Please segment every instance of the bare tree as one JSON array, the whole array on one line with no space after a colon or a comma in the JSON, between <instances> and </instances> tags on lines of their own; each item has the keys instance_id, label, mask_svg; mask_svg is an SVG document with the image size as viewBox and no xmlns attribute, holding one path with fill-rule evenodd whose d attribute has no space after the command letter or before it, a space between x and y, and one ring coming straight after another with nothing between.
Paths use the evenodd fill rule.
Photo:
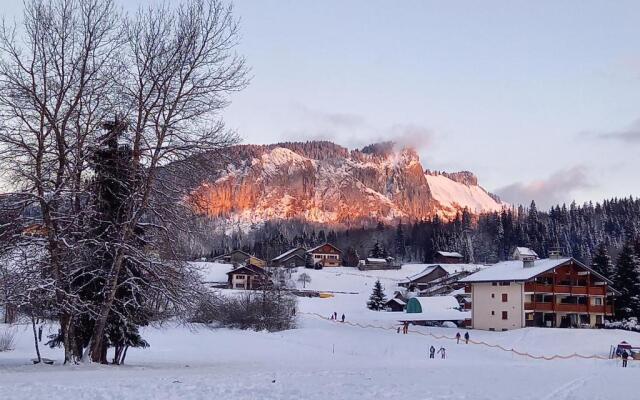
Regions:
<instances>
[{"instance_id":1,"label":"bare tree","mask_svg":"<svg viewBox=\"0 0 640 400\"><path fill-rule=\"evenodd\" d=\"M303 284L303 288L306 288L306 284L311 282L311 277L306 273L304 272L300 274L298 278L298 282L300 282Z\"/></svg>"},{"instance_id":2,"label":"bare tree","mask_svg":"<svg viewBox=\"0 0 640 400\"><path fill-rule=\"evenodd\" d=\"M226 130L218 113L229 104L229 94L247 86L247 70L244 59L233 51L238 41L238 27L231 7L218 0L189 0L174 8L167 5L142 9L133 17L119 14L110 0L26 0L22 30L3 22L0 37L0 166L10 179L20 209L36 211L20 214L15 247L37 246L45 257L23 268L39 268L39 274L31 275L45 299L51 299L55 317L60 324L66 362L83 357L84 340L73 333L75 327L88 319L92 324L90 343L92 361L106 361L106 328L110 322L129 324L126 307L138 308L151 315L167 315L192 306L192 290L199 290L192 273L182 259L176 237L188 236L194 216L185 199L204 178L220 150L237 141L235 133ZM97 211L92 181L96 171L92 161L105 139L101 125L117 116L128 128L126 137L132 156L129 167L134 169L119 202L118 216L107 220ZM23 310L37 316L32 299L21 298ZM123 360L127 344L126 340L117 343ZM129 293L126 301L118 296L123 290ZM106 265L95 260L97 256L109 261ZM92 289L97 296L86 296ZM96 220L102 228L95 229Z\"/></svg>"},{"instance_id":3,"label":"bare tree","mask_svg":"<svg viewBox=\"0 0 640 400\"><path fill-rule=\"evenodd\" d=\"M225 129L218 112L228 105L228 94L243 88L247 85L245 60L234 52L238 37L238 26L232 14L232 8L217 0L191 0L172 9L167 6L143 10L125 22L126 49L123 55L125 70L120 86L122 97L126 100L123 110L131 124L131 143L135 165L138 169L130 197L126 200L124 217L117 227L118 236L112 245L114 249L113 262L108 272L103 301L99 309L91 346L91 358L98 362L103 344L105 328L116 297L119 277L126 257L135 250L129 246L137 228L142 225L164 244L165 252L171 253L177 231L188 230L189 209L180 204L194 185L201 182L202 174L196 167L205 165L211 154L235 142L236 137ZM155 276L162 277L162 272L156 270Z\"/></svg>"}]
</instances>

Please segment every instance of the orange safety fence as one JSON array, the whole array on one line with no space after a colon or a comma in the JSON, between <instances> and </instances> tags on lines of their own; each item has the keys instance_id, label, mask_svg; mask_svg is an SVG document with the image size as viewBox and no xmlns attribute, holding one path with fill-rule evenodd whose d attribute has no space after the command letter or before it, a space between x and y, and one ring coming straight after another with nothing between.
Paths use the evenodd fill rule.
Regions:
<instances>
[{"instance_id":1,"label":"orange safety fence","mask_svg":"<svg viewBox=\"0 0 640 400\"><path fill-rule=\"evenodd\" d=\"M527 357L533 359L550 361L560 359L564 360L573 358L586 359L608 360L610 358L606 356L594 355L584 355L576 353L568 355L554 355L548 356L531 354L526 352L519 351L513 348L506 348L497 344L492 344L482 341L476 341L469 339L468 343L499 349L506 352L510 352L520 356ZM371 329L390 330L397 331L397 328L393 327L386 327L369 324L362 324L355 322L334 320L316 313L298 312L302 314L313 316L328 321L366 329ZM439 335L429 332L425 332L409 329L407 332L424 336L429 336L439 340L457 340L457 338L444 335ZM629 362L634 359L629 358Z\"/></svg>"}]
</instances>

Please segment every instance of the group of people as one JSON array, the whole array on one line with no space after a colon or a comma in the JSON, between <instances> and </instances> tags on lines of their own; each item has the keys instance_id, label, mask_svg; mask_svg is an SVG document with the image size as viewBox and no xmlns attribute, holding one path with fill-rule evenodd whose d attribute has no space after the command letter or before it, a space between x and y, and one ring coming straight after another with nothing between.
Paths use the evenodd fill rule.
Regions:
<instances>
[{"instance_id":1,"label":"group of people","mask_svg":"<svg viewBox=\"0 0 640 400\"><path fill-rule=\"evenodd\" d=\"M337 312L335 312L331 315L330 320L338 320L338 316ZM345 322L345 315L344 312L341 316L341 322Z\"/></svg>"},{"instance_id":2,"label":"group of people","mask_svg":"<svg viewBox=\"0 0 640 400\"><path fill-rule=\"evenodd\" d=\"M465 344L467 344L469 343L469 339L470 337L468 332L465 332L464 338L465 340ZM461 336L460 332L457 332L456 337L457 344L461 343L460 342Z\"/></svg>"},{"instance_id":3,"label":"group of people","mask_svg":"<svg viewBox=\"0 0 640 400\"><path fill-rule=\"evenodd\" d=\"M436 350L434 346L432 344L429 349L429 357L430 359L434 359L435 358ZM441 358L444 359L446 358L446 350L442 345L439 350L438 348L437 354L441 354Z\"/></svg>"}]
</instances>

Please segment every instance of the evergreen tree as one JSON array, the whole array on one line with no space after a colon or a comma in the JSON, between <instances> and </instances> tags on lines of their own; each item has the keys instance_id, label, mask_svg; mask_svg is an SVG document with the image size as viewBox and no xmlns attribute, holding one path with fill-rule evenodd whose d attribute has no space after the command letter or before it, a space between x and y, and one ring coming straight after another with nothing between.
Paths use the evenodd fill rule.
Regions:
<instances>
[{"instance_id":1,"label":"evergreen tree","mask_svg":"<svg viewBox=\"0 0 640 400\"><path fill-rule=\"evenodd\" d=\"M405 246L405 238L402 223L399 223L396 230L395 245L395 256L400 260L404 260L406 251Z\"/></svg>"},{"instance_id":2,"label":"evergreen tree","mask_svg":"<svg viewBox=\"0 0 640 400\"><path fill-rule=\"evenodd\" d=\"M386 302L386 298L384 292L381 282L377 280L374 285L373 291L366 306L370 309L378 311L383 309Z\"/></svg>"},{"instance_id":3,"label":"evergreen tree","mask_svg":"<svg viewBox=\"0 0 640 400\"><path fill-rule=\"evenodd\" d=\"M621 319L640 316L640 278L639 271L640 265L631 245L628 241L623 247L617 261L617 270L614 277L614 287L622 293L616 299L616 317Z\"/></svg>"},{"instance_id":4,"label":"evergreen tree","mask_svg":"<svg viewBox=\"0 0 640 400\"><path fill-rule=\"evenodd\" d=\"M381 244L377 241L376 241L374 245L374 246L370 252L370 256L373 258L384 258L384 254L385 252Z\"/></svg>"},{"instance_id":5,"label":"evergreen tree","mask_svg":"<svg viewBox=\"0 0 640 400\"><path fill-rule=\"evenodd\" d=\"M595 271L599 273L605 277L611 279L613 276L613 268L612 264L611 259L608 253L607 248L604 241L597 246L596 252L593 256L592 261L592 267Z\"/></svg>"},{"instance_id":6,"label":"evergreen tree","mask_svg":"<svg viewBox=\"0 0 640 400\"><path fill-rule=\"evenodd\" d=\"M356 249L351 246L346 250L344 260L346 265L350 267L358 267L359 263L359 256Z\"/></svg>"}]
</instances>

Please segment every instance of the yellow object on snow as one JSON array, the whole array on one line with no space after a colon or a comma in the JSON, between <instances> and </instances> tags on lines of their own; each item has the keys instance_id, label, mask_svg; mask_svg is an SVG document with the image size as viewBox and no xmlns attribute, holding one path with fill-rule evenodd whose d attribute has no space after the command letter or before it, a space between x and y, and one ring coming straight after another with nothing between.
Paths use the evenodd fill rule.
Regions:
<instances>
[{"instance_id":1,"label":"yellow object on snow","mask_svg":"<svg viewBox=\"0 0 640 400\"><path fill-rule=\"evenodd\" d=\"M321 298L330 298L334 297L334 295L330 293L320 293L319 296Z\"/></svg>"}]
</instances>

